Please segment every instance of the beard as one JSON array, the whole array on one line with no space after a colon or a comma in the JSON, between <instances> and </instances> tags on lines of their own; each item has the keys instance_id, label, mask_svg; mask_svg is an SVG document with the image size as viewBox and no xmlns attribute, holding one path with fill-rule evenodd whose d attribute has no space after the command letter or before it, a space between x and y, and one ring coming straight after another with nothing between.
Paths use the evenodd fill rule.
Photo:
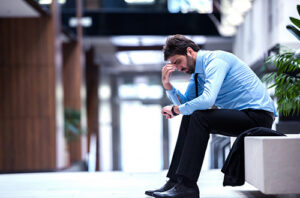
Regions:
<instances>
[{"instance_id":1,"label":"beard","mask_svg":"<svg viewBox=\"0 0 300 198\"><path fill-rule=\"evenodd\" d=\"M196 61L190 56L188 55L186 56L187 60L187 68L186 73L191 74L193 74L195 71L195 67Z\"/></svg>"}]
</instances>

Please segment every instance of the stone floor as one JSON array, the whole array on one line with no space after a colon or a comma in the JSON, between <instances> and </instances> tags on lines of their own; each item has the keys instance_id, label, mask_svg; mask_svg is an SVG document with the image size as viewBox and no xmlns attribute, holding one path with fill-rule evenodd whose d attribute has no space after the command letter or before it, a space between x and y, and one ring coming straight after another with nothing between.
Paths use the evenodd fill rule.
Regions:
<instances>
[{"instance_id":1,"label":"stone floor","mask_svg":"<svg viewBox=\"0 0 300 198\"><path fill-rule=\"evenodd\" d=\"M53 173L38 173L16 174L0 174L0 198L84 198L151 198L143 194L145 190L152 189L160 186L166 181L165 172L153 173L135 173L113 172L95 172L91 173L85 172L57 172ZM200 190L200 196L203 198L236 198L251 197L255 198L259 197L264 198L291 198L300 197L300 195L264 195L248 184L241 187L222 187L223 174L218 170L211 170L202 173L198 183Z\"/></svg>"}]
</instances>

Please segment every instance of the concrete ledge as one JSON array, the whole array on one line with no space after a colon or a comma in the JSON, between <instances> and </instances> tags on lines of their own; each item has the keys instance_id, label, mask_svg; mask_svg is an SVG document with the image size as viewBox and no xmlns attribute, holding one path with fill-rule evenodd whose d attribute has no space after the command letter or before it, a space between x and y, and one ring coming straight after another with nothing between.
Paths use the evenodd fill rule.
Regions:
<instances>
[{"instance_id":1,"label":"concrete ledge","mask_svg":"<svg viewBox=\"0 0 300 198\"><path fill-rule=\"evenodd\" d=\"M300 193L300 135L295 135L293 134L286 137L270 136L253 136L245 138L245 180L257 188L262 192L266 194L296 194Z\"/></svg>"}]
</instances>

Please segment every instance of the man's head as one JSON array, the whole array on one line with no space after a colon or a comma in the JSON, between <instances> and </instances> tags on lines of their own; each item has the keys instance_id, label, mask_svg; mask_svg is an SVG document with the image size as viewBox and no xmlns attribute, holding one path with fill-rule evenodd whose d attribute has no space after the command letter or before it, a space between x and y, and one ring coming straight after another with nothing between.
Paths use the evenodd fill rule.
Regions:
<instances>
[{"instance_id":1,"label":"man's head","mask_svg":"<svg viewBox=\"0 0 300 198\"><path fill-rule=\"evenodd\" d=\"M174 64L179 71L182 71L189 74L194 73L197 53L200 49L198 45L196 44L191 40L187 38L182 35L174 35L168 37L165 45L163 49L164 49L164 59L166 60L170 60L171 64Z\"/></svg>"}]
</instances>

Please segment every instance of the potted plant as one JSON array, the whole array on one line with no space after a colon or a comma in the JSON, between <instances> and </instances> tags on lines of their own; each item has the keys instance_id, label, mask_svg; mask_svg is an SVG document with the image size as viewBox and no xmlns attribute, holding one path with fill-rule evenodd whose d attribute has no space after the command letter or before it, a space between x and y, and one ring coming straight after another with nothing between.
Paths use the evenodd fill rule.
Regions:
<instances>
[{"instance_id":1,"label":"potted plant","mask_svg":"<svg viewBox=\"0 0 300 198\"><path fill-rule=\"evenodd\" d=\"M271 84L270 88L273 87L275 88L274 96L277 100L279 116L279 122L277 126L277 130L284 133L296 132L300 132L300 54L300 50L294 51L296 50L286 49L279 46L278 53L275 54L268 57L265 63L273 65L276 69L272 72L264 75L263 80L264 81ZM298 28L300 28L300 20L290 17L291 22L295 25L287 25L287 29L300 40L300 32ZM298 14L300 15L300 6L297 5ZM289 120L289 123L285 122Z\"/></svg>"},{"instance_id":2,"label":"potted plant","mask_svg":"<svg viewBox=\"0 0 300 198\"><path fill-rule=\"evenodd\" d=\"M276 67L276 71L270 73L264 76L263 82L264 81L271 84L270 88L275 87L275 91L274 96L277 100L279 114L283 116L287 116L291 113L293 115L300 112L300 75L299 71L300 65L300 57L295 57L295 52L291 50L284 50L283 52L268 57L266 61L267 64L270 64Z\"/></svg>"},{"instance_id":3,"label":"potted plant","mask_svg":"<svg viewBox=\"0 0 300 198\"><path fill-rule=\"evenodd\" d=\"M76 110L77 109L66 108L64 112L65 123L64 127L64 131L65 137L68 143L69 143L75 140L83 134L83 131L81 130L80 119L81 121L81 116L80 111Z\"/></svg>"}]
</instances>

